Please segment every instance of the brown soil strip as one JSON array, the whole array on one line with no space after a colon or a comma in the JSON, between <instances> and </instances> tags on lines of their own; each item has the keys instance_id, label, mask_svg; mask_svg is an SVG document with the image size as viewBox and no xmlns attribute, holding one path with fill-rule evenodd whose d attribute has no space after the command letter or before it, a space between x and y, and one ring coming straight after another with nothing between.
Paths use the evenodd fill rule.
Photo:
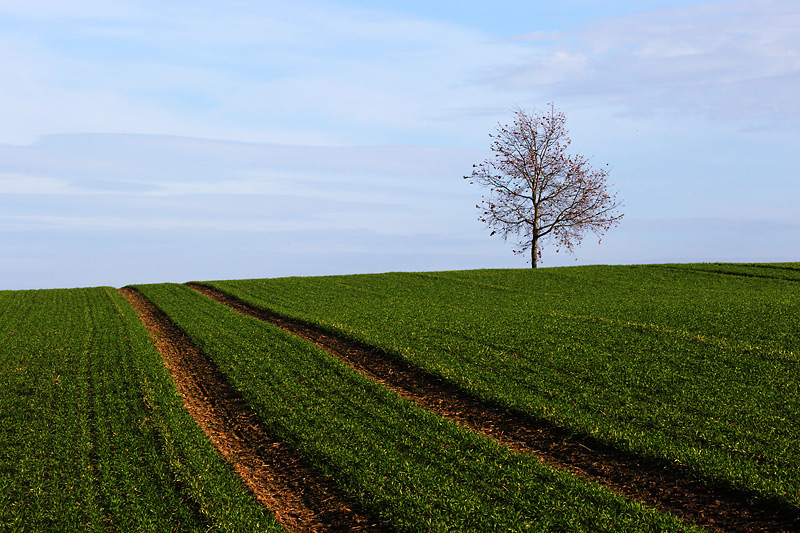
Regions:
<instances>
[{"instance_id":1,"label":"brown soil strip","mask_svg":"<svg viewBox=\"0 0 800 533\"><path fill-rule=\"evenodd\" d=\"M667 463L645 459L613 448L590 438L576 436L549 423L478 400L461 390L378 349L339 337L314 326L252 306L213 288L199 284L189 284L193 289L244 314L270 322L324 349L362 373L424 407L521 452L531 453L547 463L600 483L618 492L716 531L745 532L800 532L800 510L777 500L768 500L720 484L692 480L689 470Z\"/></svg>"},{"instance_id":2,"label":"brown soil strip","mask_svg":"<svg viewBox=\"0 0 800 533\"><path fill-rule=\"evenodd\" d=\"M387 527L380 525L329 480L319 474L296 452L283 442L271 436L264 425L211 361L158 309L135 289L125 288L120 291L126 296L149 331L182 396L186 407L218 449L260 501L272 510L279 522L291 531L313 532L354 531L392 531Z\"/></svg>"}]
</instances>

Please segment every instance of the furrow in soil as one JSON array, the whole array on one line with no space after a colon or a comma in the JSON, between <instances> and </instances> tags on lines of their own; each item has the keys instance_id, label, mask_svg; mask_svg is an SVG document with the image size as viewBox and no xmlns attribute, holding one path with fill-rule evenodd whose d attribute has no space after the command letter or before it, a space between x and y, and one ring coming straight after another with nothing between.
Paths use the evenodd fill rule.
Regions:
<instances>
[{"instance_id":1,"label":"furrow in soil","mask_svg":"<svg viewBox=\"0 0 800 533\"><path fill-rule=\"evenodd\" d=\"M307 461L288 445L271 435L263 423L212 362L158 309L135 289L125 288L120 290L128 299L149 331L184 401L185 406L214 444L262 504L269 507L281 523L289 530L307 532L348 531L392 531L371 517L327 478L316 472Z\"/></svg>"},{"instance_id":2,"label":"furrow in soil","mask_svg":"<svg viewBox=\"0 0 800 533\"><path fill-rule=\"evenodd\" d=\"M500 442L519 452L532 454L549 464L602 484L619 493L677 515L712 530L736 532L767 532L800 531L800 509L777 500L770 500L714 482L694 479L687 469L662 461L639 457L588 437L578 436L544 421L479 400L465 391L378 349L327 332L313 325L285 317L251 305L203 284L193 283L189 287L239 312L274 324L324 349L365 375L429 410Z\"/></svg>"}]
</instances>

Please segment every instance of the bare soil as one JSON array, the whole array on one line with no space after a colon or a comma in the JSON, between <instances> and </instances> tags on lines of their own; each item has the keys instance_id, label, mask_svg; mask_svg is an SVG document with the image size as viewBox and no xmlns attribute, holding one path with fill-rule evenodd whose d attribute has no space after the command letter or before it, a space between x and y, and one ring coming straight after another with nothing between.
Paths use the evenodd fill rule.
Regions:
<instances>
[{"instance_id":1,"label":"bare soil","mask_svg":"<svg viewBox=\"0 0 800 533\"><path fill-rule=\"evenodd\" d=\"M532 454L549 464L602 484L617 492L677 515L714 531L747 532L800 532L800 509L777 500L770 500L714 482L694 479L690 470L666 462L644 458L619 450L588 437L574 435L545 421L484 402L428 373L378 349L337 336L306 323L281 316L266 310L249 305L225 293L201 284L189 284L193 289L244 314L272 323L319 346L365 375L429 410L500 442L520 452Z\"/></svg>"},{"instance_id":2,"label":"bare soil","mask_svg":"<svg viewBox=\"0 0 800 533\"><path fill-rule=\"evenodd\" d=\"M334 485L332 481L316 472L302 457L285 443L271 435L263 423L210 360L158 309L135 289L125 288L120 291L126 296L149 331L183 399L185 406L214 444L261 503L270 508L280 523L291 531L306 532L332 532L393 531L372 517Z\"/></svg>"}]
</instances>

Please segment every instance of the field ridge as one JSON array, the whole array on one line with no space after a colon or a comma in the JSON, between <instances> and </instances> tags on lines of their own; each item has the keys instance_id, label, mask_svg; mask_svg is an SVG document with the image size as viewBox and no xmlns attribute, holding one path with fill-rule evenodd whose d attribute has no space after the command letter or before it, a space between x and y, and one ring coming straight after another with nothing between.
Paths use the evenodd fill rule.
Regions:
<instances>
[{"instance_id":1,"label":"field ridge","mask_svg":"<svg viewBox=\"0 0 800 533\"><path fill-rule=\"evenodd\" d=\"M518 451L533 454L545 462L598 482L628 496L668 511L704 526L723 531L787 531L800 529L800 510L776 499L768 499L718 483L692 479L690 470L662 461L646 459L614 448L589 437L578 436L544 421L475 399L472 395L393 356L373 347L346 339L299 320L290 319L247 303L202 283L189 283L189 287L246 315L270 322L317 345L374 380L441 416L449 418Z\"/></svg>"},{"instance_id":2,"label":"field ridge","mask_svg":"<svg viewBox=\"0 0 800 533\"><path fill-rule=\"evenodd\" d=\"M149 331L184 400L187 409L261 503L270 508L279 522L291 530L304 531L393 531L389 527L379 524L326 478L317 473L303 458L285 443L273 437L256 415L215 366L169 318L134 288L127 287L120 290L132 305Z\"/></svg>"},{"instance_id":3,"label":"field ridge","mask_svg":"<svg viewBox=\"0 0 800 533\"><path fill-rule=\"evenodd\" d=\"M713 264L701 264L701 267L692 268L684 264L679 266L671 265L659 265L662 269L679 270L721 275L756 278L775 280L790 282L800 282L800 268L776 265L760 264L724 264L720 266ZM759 272L762 270L775 270L787 273L786 277L773 274L766 274ZM735 270L738 266L741 270Z\"/></svg>"}]
</instances>

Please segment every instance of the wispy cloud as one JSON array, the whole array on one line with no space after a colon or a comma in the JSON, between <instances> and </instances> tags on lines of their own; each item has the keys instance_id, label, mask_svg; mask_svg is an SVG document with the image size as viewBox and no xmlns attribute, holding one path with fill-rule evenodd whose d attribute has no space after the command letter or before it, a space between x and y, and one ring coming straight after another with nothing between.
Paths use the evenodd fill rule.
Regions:
<instances>
[{"instance_id":1,"label":"wispy cloud","mask_svg":"<svg viewBox=\"0 0 800 533\"><path fill-rule=\"evenodd\" d=\"M744 0L661 10L593 23L580 30L545 36L531 35L531 42L542 42L542 49L531 61L498 69L489 80L498 87L521 89L525 87L549 87L552 93L578 98L590 97L599 103L616 105L631 112L647 114L664 109L676 114L698 114L722 120L749 120L758 123L800 125L800 101L794 95L800 81L800 3L784 0Z\"/></svg>"},{"instance_id":2,"label":"wispy cloud","mask_svg":"<svg viewBox=\"0 0 800 533\"><path fill-rule=\"evenodd\" d=\"M0 174L0 194L15 199L15 206L6 211L5 228L134 228L147 229L214 228L219 231L273 231L278 227L295 231L353 229L392 234L422 232L461 231L446 213L465 200L464 183L460 179L481 152L443 148L385 147L357 147L341 148L267 145L157 136L115 135L64 135L45 138L31 146L0 146L0 160L11 172Z\"/></svg>"},{"instance_id":3,"label":"wispy cloud","mask_svg":"<svg viewBox=\"0 0 800 533\"><path fill-rule=\"evenodd\" d=\"M310 144L357 144L371 140L390 144L426 126L436 133L441 124L433 119L452 106L470 107L487 103L468 82L474 72L502 58L524 53L525 46L491 39L477 30L380 11L316 3L226 5L224 9L180 3L155 5L142 2L134 15L109 9L90 17L91 6L77 12L87 16L63 15L54 4L42 4L43 16L18 4L8 14L19 29L7 31L0 45L5 56L18 58L19 68L10 68L1 94L0 109L11 114L17 127L0 132L0 140L29 142L35 134L83 131L104 132L153 133L242 140ZM53 17L65 17L68 23L54 24Z\"/></svg>"}]
</instances>

